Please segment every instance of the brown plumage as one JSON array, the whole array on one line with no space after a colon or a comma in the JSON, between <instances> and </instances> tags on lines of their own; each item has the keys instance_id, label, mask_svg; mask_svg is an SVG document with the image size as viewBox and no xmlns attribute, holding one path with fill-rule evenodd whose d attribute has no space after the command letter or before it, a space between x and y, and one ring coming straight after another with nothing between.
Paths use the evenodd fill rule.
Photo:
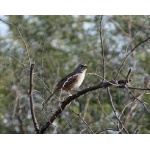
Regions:
<instances>
[{"instance_id":1,"label":"brown plumage","mask_svg":"<svg viewBox=\"0 0 150 150\"><path fill-rule=\"evenodd\" d=\"M70 90L71 91L78 88L82 83L85 77L85 74L87 69L87 65L85 64L80 64L75 70L60 80L56 86L56 87L53 93L49 96L47 100L42 102L42 104L44 108L44 104L47 103L58 90L63 90L67 91L71 96Z\"/></svg>"}]
</instances>

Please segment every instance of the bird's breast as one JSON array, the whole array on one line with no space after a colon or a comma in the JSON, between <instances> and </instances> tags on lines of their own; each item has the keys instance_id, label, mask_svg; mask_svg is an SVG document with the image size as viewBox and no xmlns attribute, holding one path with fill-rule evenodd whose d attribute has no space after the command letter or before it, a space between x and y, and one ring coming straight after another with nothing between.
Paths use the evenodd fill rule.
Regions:
<instances>
[{"instance_id":1,"label":"bird's breast","mask_svg":"<svg viewBox=\"0 0 150 150\"><path fill-rule=\"evenodd\" d=\"M85 77L85 74L83 73L81 73L77 75L76 80L74 84L74 88L78 88L82 83Z\"/></svg>"}]
</instances>

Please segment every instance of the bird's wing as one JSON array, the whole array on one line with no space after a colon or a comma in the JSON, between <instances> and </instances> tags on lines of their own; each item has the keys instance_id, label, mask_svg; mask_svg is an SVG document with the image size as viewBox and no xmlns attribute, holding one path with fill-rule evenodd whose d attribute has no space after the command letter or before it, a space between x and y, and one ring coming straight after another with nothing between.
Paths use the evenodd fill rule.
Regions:
<instances>
[{"instance_id":1,"label":"bird's wing","mask_svg":"<svg viewBox=\"0 0 150 150\"><path fill-rule=\"evenodd\" d=\"M67 85L66 86L73 82L77 80L77 75L78 74L74 75L74 72L71 73L66 76L67 77L62 78L56 86L59 88L59 87L63 86Z\"/></svg>"}]
</instances>

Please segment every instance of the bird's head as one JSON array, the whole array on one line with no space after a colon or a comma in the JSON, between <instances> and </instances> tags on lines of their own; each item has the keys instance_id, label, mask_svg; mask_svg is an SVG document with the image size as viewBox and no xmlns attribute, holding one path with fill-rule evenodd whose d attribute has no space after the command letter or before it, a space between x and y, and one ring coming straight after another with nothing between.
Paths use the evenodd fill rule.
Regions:
<instances>
[{"instance_id":1,"label":"bird's head","mask_svg":"<svg viewBox=\"0 0 150 150\"><path fill-rule=\"evenodd\" d=\"M85 72L83 73L85 73L87 69L87 65L85 64L79 64L77 68L76 67L76 71L80 72L81 73Z\"/></svg>"}]
</instances>

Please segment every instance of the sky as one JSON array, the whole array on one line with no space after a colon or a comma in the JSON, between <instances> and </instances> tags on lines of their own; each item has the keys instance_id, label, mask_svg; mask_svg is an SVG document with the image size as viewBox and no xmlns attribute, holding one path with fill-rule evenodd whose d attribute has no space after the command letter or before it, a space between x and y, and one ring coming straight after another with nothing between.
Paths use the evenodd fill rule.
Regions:
<instances>
[{"instance_id":1,"label":"sky","mask_svg":"<svg viewBox=\"0 0 150 150\"><path fill-rule=\"evenodd\" d=\"M1 37L6 36L8 29L8 25L7 25L4 23L0 21L0 36L3 36ZM5 20L6 17L1 15L0 14L0 18Z\"/></svg>"}]
</instances>

